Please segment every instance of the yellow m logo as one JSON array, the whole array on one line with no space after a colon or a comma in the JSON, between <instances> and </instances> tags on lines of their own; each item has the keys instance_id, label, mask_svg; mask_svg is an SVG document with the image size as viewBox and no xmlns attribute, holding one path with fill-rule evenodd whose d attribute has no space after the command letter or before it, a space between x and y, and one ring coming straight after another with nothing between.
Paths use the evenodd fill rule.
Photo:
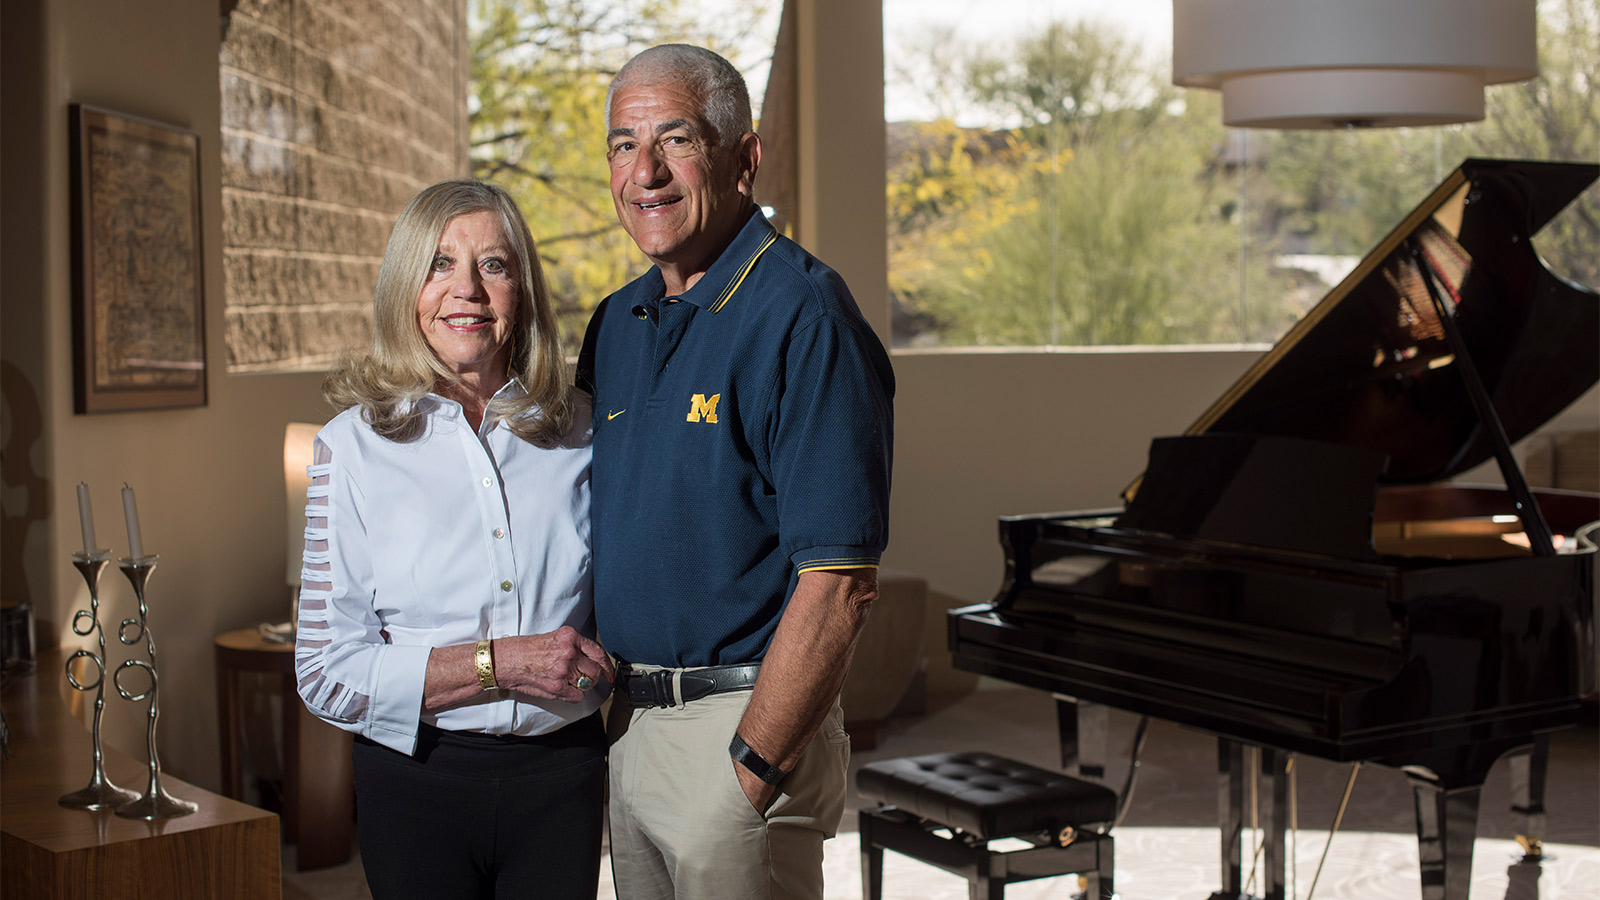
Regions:
<instances>
[{"instance_id":1,"label":"yellow m logo","mask_svg":"<svg viewBox=\"0 0 1600 900\"><path fill-rule=\"evenodd\" d=\"M703 416L705 423L714 424L718 421L716 410L721 394L714 394L708 399L702 394L697 393L691 397L691 407L686 420L690 422L701 422Z\"/></svg>"}]
</instances>

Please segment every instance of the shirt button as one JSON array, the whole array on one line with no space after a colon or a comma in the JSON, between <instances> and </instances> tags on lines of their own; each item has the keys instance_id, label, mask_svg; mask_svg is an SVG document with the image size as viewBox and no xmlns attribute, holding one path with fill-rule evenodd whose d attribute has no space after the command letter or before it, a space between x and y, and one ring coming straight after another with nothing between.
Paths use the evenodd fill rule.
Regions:
<instances>
[{"instance_id":1,"label":"shirt button","mask_svg":"<svg viewBox=\"0 0 1600 900\"><path fill-rule=\"evenodd\" d=\"M482 481L483 486L488 487L492 486L493 482L493 478L485 476Z\"/></svg>"},{"instance_id":2,"label":"shirt button","mask_svg":"<svg viewBox=\"0 0 1600 900\"><path fill-rule=\"evenodd\" d=\"M508 580L500 582L500 587L503 592L510 592L513 588L513 583Z\"/></svg>"},{"instance_id":3,"label":"shirt button","mask_svg":"<svg viewBox=\"0 0 1600 900\"><path fill-rule=\"evenodd\" d=\"M492 533L494 538L499 539L503 539L505 536L505 531L500 528L495 528Z\"/></svg>"}]
</instances>

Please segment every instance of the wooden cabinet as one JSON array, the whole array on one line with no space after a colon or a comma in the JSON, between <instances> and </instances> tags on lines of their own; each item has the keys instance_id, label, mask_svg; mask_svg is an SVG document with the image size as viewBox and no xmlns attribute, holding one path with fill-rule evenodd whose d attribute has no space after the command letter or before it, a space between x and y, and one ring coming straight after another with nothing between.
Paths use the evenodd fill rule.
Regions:
<instances>
[{"instance_id":1,"label":"wooden cabinet","mask_svg":"<svg viewBox=\"0 0 1600 900\"><path fill-rule=\"evenodd\" d=\"M213 898L281 900L278 816L203 790L163 772L161 782L168 794L200 804L197 813L173 819L146 821L119 817L109 810L91 812L60 807L58 797L86 785L92 770L91 735L67 710L57 690L64 677L60 652L41 653L36 673L15 678L0 695L11 737L10 757L0 764L0 874L7 900L209 900ZM142 793L148 778L148 764L106 747L105 774L118 785Z\"/></svg>"}]
</instances>

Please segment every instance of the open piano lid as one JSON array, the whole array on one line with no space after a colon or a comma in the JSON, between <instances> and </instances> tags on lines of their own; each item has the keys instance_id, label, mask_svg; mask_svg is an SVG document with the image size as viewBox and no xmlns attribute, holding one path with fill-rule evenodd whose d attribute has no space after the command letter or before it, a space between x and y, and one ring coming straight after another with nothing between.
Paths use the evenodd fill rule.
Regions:
<instances>
[{"instance_id":1,"label":"open piano lid","mask_svg":"<svg viewBox=\"0 0 1600 900\"><path fill-rule=\"evenodd\" d=\"M1445 479L1489 459L1494 451L1453 362L1453 357L1407 244L1418 243L1440 280L1478 372L1511 441L1521 439L1573 402L1600 378L1600 296L1546 271L1529 238L1596 179L1600 167L1593 164L1467 159L1338 285L1186 431L1295 437L1366 448L1389 457L1383 483L1425 483Z\"/></svg>"}]
</instances>

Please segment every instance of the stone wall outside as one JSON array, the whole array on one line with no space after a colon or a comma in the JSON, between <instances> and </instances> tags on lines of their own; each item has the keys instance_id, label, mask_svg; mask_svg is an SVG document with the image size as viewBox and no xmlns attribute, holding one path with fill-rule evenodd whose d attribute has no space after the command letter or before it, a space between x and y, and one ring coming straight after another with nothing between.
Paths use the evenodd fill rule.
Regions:
<instances>
[{"instance_id":1,"label":"stone wall outside","mask_svg":"<svg viewBox=\"0 0 1600 900\"><path fill-rule=\"evenodd\" d=\"M229 372L306 371L328 368L340 354L369 342L371 293L390 229L401 208L422 186L467 173L467 76L465 0L241 0L228 21L220 57L222 108L221 142L226 336Z\"/></svg>"}]
</instances>

